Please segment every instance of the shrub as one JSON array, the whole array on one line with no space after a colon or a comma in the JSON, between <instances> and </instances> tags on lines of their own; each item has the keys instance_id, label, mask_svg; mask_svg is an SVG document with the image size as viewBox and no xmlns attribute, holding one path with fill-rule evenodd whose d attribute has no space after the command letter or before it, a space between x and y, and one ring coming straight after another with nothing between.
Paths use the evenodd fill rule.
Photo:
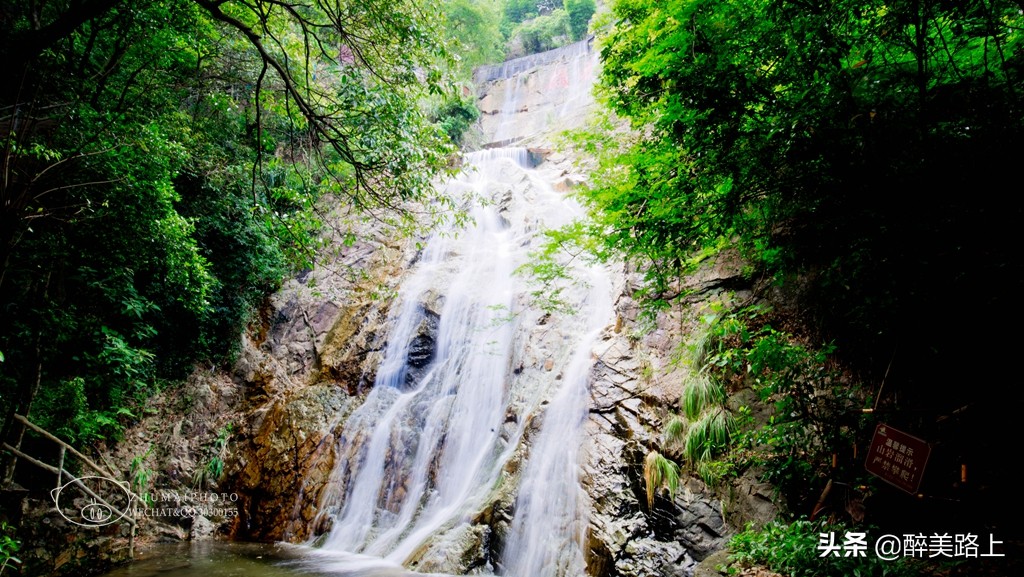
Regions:
<instances>
[{"instance_id":1,"label":"shrub","mask_svg":"<svg viewBox=\"0 0 1024 577\"><path fill-rule=\"evenodd\" d=\"M871 549L870 532L863 528L857 529L841 524L828 524L800 519L789 523L773 522L758 530L749 526L742 532L734 536L729 543L730 560L745 565L762 565L773 571L792 577L907 577L918 574L906 559L887 561L877 557ZM867 533L868 548L863 556L843 556L845 552L840 552L840 556L821 556L822 550L819 545L822 534L833 533L835 544L842 545L846 533L854 531Z\"/></svg>"},{"instance_id":2,"label":"shrub","mask_svg":"<svg viewBox=\"0 0 1024 577\"><path fill-rule=\"evenodd\" d=\"M564 7L568 15L568 23L573 40L580 40L585 37L588 30L589 21L596 10L596 5L594 0L564 0Z\"/></svg>"}]
</instances>

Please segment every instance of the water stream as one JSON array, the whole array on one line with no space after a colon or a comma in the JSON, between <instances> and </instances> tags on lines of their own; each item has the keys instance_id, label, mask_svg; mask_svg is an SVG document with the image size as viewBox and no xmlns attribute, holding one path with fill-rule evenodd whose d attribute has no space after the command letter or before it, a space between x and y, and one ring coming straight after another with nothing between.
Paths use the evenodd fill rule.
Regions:
<instances>
[{"instance_id":1,"label":"water stream","mask_svg":"<svg viewBox=\"0 0 1024 577\"><path fill-rule=\"evenodd\" d=\"M569 223L583 214L581 207L551 186L560 172L534 169L528 149L503 146L465 155L465 171L443 186L457 198L464 198L471 223L460 230L439 230L426 240L404 276L388 322L387 345L372 388L361 407L345 422L339 442L337 464L320 504L320 522L330 525L330 531L316 541L269 555L277 569L269 568L260 555L218 553L210 561L166 575L235 575L228 567L240 563L257 575L405 575L411 568L421 573L479 573L526 577L578 577L585 574L584 544L588 504L579 480L583 424L586 418L593 345L612 318L611 283L604 267L578 258L564 260L573 281L561 295L566 310L546 311L536 305L536 289L520 271L540 244L542 231ZM585 42L536 58L541 63L563 62L548 83L574 85L557 99L546 97L547 114L564 116L590 88L581 78L590 73L595 56ZM525 60L486 72L505 81L504 102L489 134L493 143L506 135L525 135L516 118L527 99L521 92L537 82ZM482 513L501 509L507 513L505 520L482 520ZM136 564L134 575L146 575L146 566ZM466 566L466 558L487 560Z\"/></svg>"},{"instance_id":2,"label":"water stream","mask_svg":"<svg viewBox=\"0 0 1024 577\"><path fill-rule=\"evenodd\" d=\"M513 575L580 575L583 571L582 539L586 516L578 478L578 438L585 415L592 343L610 318L610 283L601 267L582 264L571 267L577 283L564 296L576 314L547 314L533 308L529 292L534 289L515 271L529 260L539 230L563 224L582 213L579 207L556 192L526 166L529 156L525 149L494 149L468 155L469 171L448 186L454 194L471 193L473 223L463 231L443 231L428 240L421 256L402 284L385 355L368 398L346 424L338 454L345 456L332 476L331 491L321 508L334 522L318 553L354 553L403 565L439 565L430 559L472 537L472 519L511 482L506 468L528 436L530 440L503 560L490 569Z\"/></svg>"},{"instance_id":3,"label":"water stream","mask_svg":"<svg viewBox=\"0 0 1024 577\"><path fill-rule=\"evenodd\" d=\"M581 433L586 414L593 344L611 317L611 284L603 267L578 260L566 266L575 280L562 296L571 312L546 312L537 308L530 293L535 290L518 270L529 261L543 230L560 226L583 215L579 205L554 190L545 176L532 169L527 149L504 147L466 154L466 170L446 186L451 194L468 197L471 224L462 230L440 230L426 241L421 254L402 282L383 360L366 401L346 423L339 447L339 461L320 509L333 527L313 555L334 570L387 563L422 570L453 570L468 551L501 540L490 563L476 570L523 577L579 576L583 574L587 502L579 484ZM495 140L500 140L515 125L528 70L509 74ZM499 535L475 522L483 510L511 492L515 496L511 523ZM564 51L565 75L584 74L591 55L585 42Z\"/></svg>"}]
</instances>

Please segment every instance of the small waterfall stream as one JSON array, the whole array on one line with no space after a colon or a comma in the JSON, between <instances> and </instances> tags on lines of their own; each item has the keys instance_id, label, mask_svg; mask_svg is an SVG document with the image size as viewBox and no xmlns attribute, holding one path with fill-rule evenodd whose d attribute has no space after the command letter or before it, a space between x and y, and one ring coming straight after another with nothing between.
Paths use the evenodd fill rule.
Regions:
<instances>
[{"instance_id":1,"label":"small waterfall stream","mask_svg":"<svg viewBox=\"0 0 1024 577\"><path fill-rule=\"evenodd\" d=\"M531 156L525 148L495 148L466 155L466 170L445 186L452 195L469 197L470 224L461 230L441 230L429 238L402 282L391 316L386 348L373 387L362 406L344 423L337 463L320 509L331 528L313 555L317 569L363 575L386 566L443 572L456 571L467 549L498 546L487 566L460 568L520 577L583 576L587 503L578 481L582 426L586 416L593 345L612 316L611 282L603 267L579 260L567 265L575 281L562 297L575 314L541 311L530 301L533 288L517 271L539 244L538 234L582 216L582 209L529 166ZM512 519L500 533L478 520L482 512L503 498L512 503ZM507 91L497 136L514 124L518 94ZM578 70L580 57L590 58L588 45L569 53L570 70ZM526 82L512 75L508 86L523 87Z\"/></svg>"},{"instance_id":2,"label":"small waterfall stream","mask_svg":"<svg viewBox=\"0 0 1024 577\"><path fill-rule=\"evenodd\" d=\"M508 576L566 576L583 575L585 566L584 549L586 530L586 505L579 477L579 465L582 427L587 415L590 368L592 364L591 349L604 327L611 309L609 280L602 269L594 266L587 271L589 285L594 287L580 309L580 314L589 315L588 331L573 344L574 352L565 372L564 381L545 413L540 435L535 439L516 503L511 533L504 555Z\"/></svg>"}]
</instances>

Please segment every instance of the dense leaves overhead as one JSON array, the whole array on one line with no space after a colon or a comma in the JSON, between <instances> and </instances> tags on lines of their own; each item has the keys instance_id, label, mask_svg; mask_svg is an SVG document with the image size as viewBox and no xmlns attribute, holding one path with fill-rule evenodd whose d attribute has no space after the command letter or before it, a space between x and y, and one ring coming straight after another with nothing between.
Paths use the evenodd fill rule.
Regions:
<instances>
[{"instance_id":1,"label":"dense leaves overhead","mask_svg":"<svg viewBox=\"0 0 1024 577\"><path fill-rule=\"evenodd\" d=\"M654 296L671 296L673 280L696 252L734 238L769 272L783 277L794 271L812 272L821 324L884 366L897 342L910 338L910 331L934 329L933 323L915 324L956 296L994 282L999 287L982 298L992 307L1016 287L1020 265L1008 232L1021 215L1021 199L996 200L1002 183L1015 181L1014 158L1022 143L1022 8L1016 2L945 2L924 0L826 2L690 0L683 1L619 0L613 7L615 22L602 39L602 90L613 111L629 120L636 132L617 148L599 136L588 143L610 152L589 198L602 220L608 244L648 262ZM970 328L959 321L941 329L946 336Z\"/></svg>"},{"instance_id":2,"label":"dense leaves overhead","mask_svg":"<svg viewBox=\"0 0 1024 577\"><path fill-rule=\"evenodd\" d=\"M485 0L445 0L444 5L447 31L457 40L459 45L455 49L466 76L471 76L473 68L485 64L502 61L504 51L503 43L504 39L499 29L501 18L499 5Z\"/></svg>"},{"instance_id":3,"label":"dense leaves overhead","mask_svg":"<svg viewBox=\"0 0 1024 577\"><path fill-rule=\"evenodd\" d=\"M0 10L0 57L5 63L5 81L0 84L0 137L3 141L0 217L0 352L0 406L6 424L12 411L29 412L66 436L85 439L111 434L161 380L183 375L198 358L223 359L262 296L279 282L290 263L308 261L320 237L318 213L332 200L384 221L406 225L418 219L408 201L441 218L449 205L434 200L430 177L445 169L451 144L423 107L424 98L444 99L448 58L437 11L417 1L307 2L194 0L85 0L44 2L5 2Z\"/></svg>"}]
</instances>

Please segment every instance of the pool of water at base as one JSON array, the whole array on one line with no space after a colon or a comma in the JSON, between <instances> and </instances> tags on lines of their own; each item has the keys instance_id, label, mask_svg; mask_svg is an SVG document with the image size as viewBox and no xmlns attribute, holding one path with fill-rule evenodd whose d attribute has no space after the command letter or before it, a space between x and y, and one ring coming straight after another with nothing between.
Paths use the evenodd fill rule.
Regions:
<instances>
[{"instance_id":1,"label":"pool of water at base","mask_svg":"<svg viewBox=\"0 0 1024 577\"><path fill-rule=\"evenodd\" d=\"M105 574L104 577L399 577L410 576L425 577L423 573L416 573L377 558L344 553L332 553L308 547L284 544L228 543L222 542L200 542L196 543L155 544L139 551L134 561Z\"/></svg>"}]
</instances>

